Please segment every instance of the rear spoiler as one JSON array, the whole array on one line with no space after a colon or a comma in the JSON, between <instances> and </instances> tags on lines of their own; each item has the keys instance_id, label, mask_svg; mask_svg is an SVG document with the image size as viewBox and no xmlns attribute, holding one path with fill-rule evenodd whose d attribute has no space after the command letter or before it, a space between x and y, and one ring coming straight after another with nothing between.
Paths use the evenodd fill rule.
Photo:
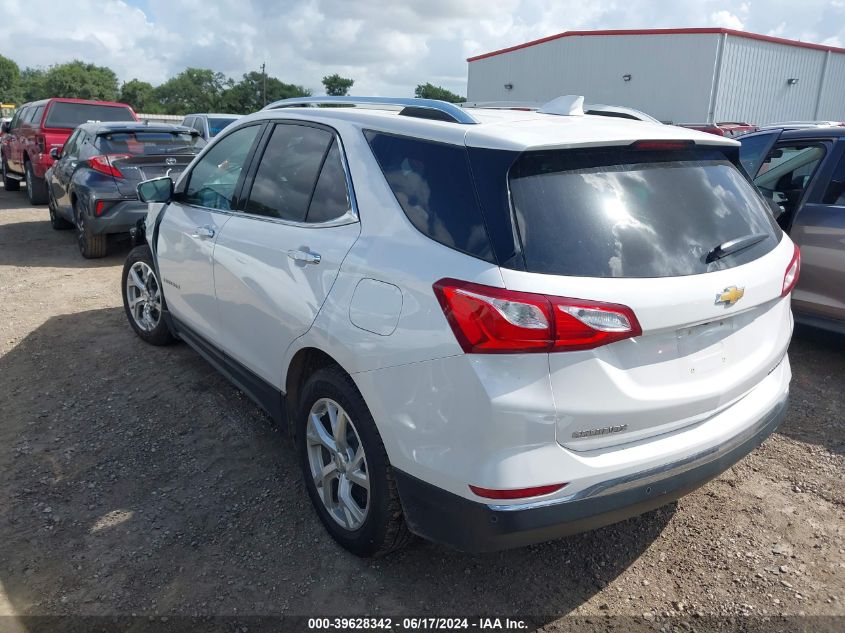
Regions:
<instances>
[{"instance_id":1,"label":"rear spoiler","mask_svg":"<svg viewBox=\"0 0 845 633\"><path fill-rule=\"evenodd\" d=\"M189 134L192 136L199 136L199 132L192 128L177 126L173 126L168 128L158 128L154 127L144 128L116 128L97 132L96 137L107 136L113 134L126 134L150 132L151 133Z\"/></svg>"}]
</instances>

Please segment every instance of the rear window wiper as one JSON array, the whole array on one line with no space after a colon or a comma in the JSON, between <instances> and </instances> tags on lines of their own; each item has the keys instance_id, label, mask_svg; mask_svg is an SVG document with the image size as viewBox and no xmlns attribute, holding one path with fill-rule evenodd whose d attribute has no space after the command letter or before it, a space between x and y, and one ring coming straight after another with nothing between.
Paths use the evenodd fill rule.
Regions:
<instances>
[{"instance_id":1,"label":"rear window wiper","mask_svg":"<svg viewBox=\"0 0 845 633\"><path fill-rule=\"evenodd\" d=\"M750 247L768 238L769 234L752 234L724 242L711 249L707 254L704 261L708 264L733 254Z\"/></svg>"}]
</instances>

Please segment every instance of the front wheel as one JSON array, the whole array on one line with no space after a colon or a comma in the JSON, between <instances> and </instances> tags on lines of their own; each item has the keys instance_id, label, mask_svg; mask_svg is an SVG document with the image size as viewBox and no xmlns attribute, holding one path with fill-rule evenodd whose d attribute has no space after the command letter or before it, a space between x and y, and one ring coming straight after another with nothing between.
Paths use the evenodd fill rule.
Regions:
<instances>
[{"instance_id":1,"label":"front wheel","mask_svg":"<svg viewBox=\"0 0 845 633\"><path fill-rule=\"evenodd\" d=\"M163 294L150 249L148 245L141 245L134 248L129 254L123 268L122 283L124 309L130 324L140 338L146 342L158 346L170 344L175 340L163 316Z\"/></svg>"},{"instance_id":2,"label":"front wheel","mask_svg":"<svg viewBox=\"0 0 845 633\"><path fill-rule=\"evenodd\" d=\"M338 367L330 367L318 371L310 378L303 389L296 425L297 450L306 487L319 518L332 537L350 552L363 557L382 555L403 547L412 537L405 523L401 504L386 452L370 412L351 378Z\"/></svg>"},{"instance_id":3,"label":"front wheel","mask_svg":"<svg viewBox=\"0 0 845 633\"><path fill-rule=\"evenodd\" d=\"M41 205L47 203L47 188L45 179L36 177L33 170L31 162L27 161L25 164L25 175L27 191L27 196L31 205Z\"/></svg>"},{"instance_id":4,"label":"front wheel","mask_svg":"<svg viewBox=\"0 0 845 633\"><path fill-rule=\"evenodd\" d=\"M2 175L4 187L5 191L19 191L20 187L20 181L14 178L8 176L6 161L2 159Z\"/></svg>"}]
</instances>

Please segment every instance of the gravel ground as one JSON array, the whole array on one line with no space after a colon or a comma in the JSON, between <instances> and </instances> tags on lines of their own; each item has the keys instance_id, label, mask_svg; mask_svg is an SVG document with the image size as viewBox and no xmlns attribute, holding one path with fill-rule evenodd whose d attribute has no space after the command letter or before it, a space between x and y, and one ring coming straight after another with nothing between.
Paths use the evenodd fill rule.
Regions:
<instances>
[{"instance_id":1,"label":"gravel ground","mask_svg":"<svg viewBox=\"0 0 845 633\"><path fill-rule=\"evenodd\" d=\"M120 305L119 276L128 245L116 243L105 260L85 261L78 255L73 232L52 231L45 208L28 208L22 193L0 193L0 615L281 615L494 614L527 617L532 627L558 631L580 621L630 630L634 623L668 622L695 629L767 621L759 616L839 616L835 618L775 619L791 629L839 629L845 621L844 463L845 443L845 338L797 329L790 351L794 373L791 410L783 428L749 457L700 490L659 511L593 532L515 551L473 557L420 541L398 554L380 560L360 560L339 549L321 528L302 486L290 443L255 406L185 345L157 349L143 344L130 330ZM0 618L0 626L25 629L26 619Z\"/></svg>"}]
</instances>

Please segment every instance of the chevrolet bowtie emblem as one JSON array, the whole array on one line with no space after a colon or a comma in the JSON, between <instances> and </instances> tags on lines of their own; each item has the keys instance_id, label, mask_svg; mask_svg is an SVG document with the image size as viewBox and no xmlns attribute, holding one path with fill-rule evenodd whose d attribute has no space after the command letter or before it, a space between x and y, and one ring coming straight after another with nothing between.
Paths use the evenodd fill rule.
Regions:
<instances>
[{"instance_id":1,"label":"chevrolet bowtie emblem","mask_svg":"<svg viewBox=\"0 0 845 633\"><path fill-rule=\"evenodd\" d=\"M725 288L723 292L717 295L715 303L718 304L723 303L727 307L732 306L744 296L744 288L739 288L735 286L731 286L726 288Z\"/></svg>"}]
</instances>

